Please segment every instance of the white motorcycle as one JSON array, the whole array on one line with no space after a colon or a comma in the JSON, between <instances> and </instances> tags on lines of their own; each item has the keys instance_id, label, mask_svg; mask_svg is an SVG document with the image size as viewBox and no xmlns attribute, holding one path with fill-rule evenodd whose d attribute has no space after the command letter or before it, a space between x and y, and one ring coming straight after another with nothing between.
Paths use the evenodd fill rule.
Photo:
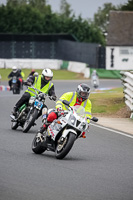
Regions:
<instances>
[{"instance_id":1,"label":"white motorcycle","mask_svg":"<svg viewBox=\"0 0 133 200\"><path fill-rule=\"evenodd\" d=\"M95 117L91 118L91 119L87 117L85 111L84 107L80 106L75 106L71 107L68 101L64 100L63 99L63 103L67 106L68 106L68 110L63 111L58 118L59 119L54 120L48 127L46 131L42 134L41 133L37 133L32 143L32 149L34 153L38 154L42 154L46 150L55 152L55 155L57 159L62 159L68 154L72 147L76 139L80 138L84 132L88 130L88 124L87 119L89 119L95 122L99 120Z\"/></svg>"}]
</instances>

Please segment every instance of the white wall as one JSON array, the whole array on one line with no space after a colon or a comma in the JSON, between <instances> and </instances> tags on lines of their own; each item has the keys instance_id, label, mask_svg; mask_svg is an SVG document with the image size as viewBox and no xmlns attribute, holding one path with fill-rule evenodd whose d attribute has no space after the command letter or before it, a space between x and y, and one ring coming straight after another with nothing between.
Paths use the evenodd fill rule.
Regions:
<instances>
[{"instance_id":1,"label":"white wall","mask_svg":"<svg viewBox=\"0 0 133 200\"><path fill-rule=\"evenodd\" d=\"M107 45L106 50L106 69L111 70L133 70L133 47L125 46L121 47L117 46L110 46L108 47ZM111 64L113 64L112 68L111 65Z\"/></svg>"},{"instance_id":2,"label":"white wall","mask_svg":"<svg viewBox=\"0 0 133 200\"><path fill-rule=\"evenodd\" d=\"M58 60L46 59L0 59L0 68L12 68L13 66L17 66L19 68L25 68L38 69L36 68L41 69L48 68L57 70L58 68L59 70L62 63L62 60Z\"/></svg>"},{"instance_id":3,"label":"white wall","mask_svg":"<svg viewBox=\"0 0 133 200\"><path fill-rule=\"evenodd\" d=\"M62 60L42 59L0 59L0 68L12 68L13 66L17 66L19 68L23 69L23 68L40 69L48 68L52 69L57 70L61 69L61 66L63 62ZM89 78L90 76L90 68L88 68L86 67L86 63L76 62L69 62L67 71L70 71L78 73L83 73L85 78Z\"/></svg>"}]
</instances>

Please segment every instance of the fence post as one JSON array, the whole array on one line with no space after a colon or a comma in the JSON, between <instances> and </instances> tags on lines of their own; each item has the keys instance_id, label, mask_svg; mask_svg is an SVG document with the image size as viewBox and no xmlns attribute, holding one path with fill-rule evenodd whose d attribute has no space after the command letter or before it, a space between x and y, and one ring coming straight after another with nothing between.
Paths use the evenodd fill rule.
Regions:
<instances>
[{"instance_id":1,"label":"fence post","mask_svg":"<svg viewBox=\"0 0 133 200\"><path fill-rule=\"evenodd\" d=\"M130 118L133 119L133 71L129 71L125 72L121 71L120 73L122 76L121 81L122 79L123 89L125 100L125 104L127 105L131 112Z\"/></svg>"}]
</instances>

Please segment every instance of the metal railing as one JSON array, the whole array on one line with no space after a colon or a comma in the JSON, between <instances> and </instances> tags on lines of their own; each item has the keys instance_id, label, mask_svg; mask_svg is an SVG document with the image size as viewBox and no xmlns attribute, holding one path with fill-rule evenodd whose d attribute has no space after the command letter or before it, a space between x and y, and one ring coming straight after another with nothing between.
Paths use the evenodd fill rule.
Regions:
<instances>
[{"instance_id":1,"label":"metal railing","mask_svg":"<svg viewBox=\"0 0 133 200\"><path fill-rule=\"evenodd\" d=\"M125 100L125 104L127 105L131 112L130 118L132 118L133 120L133 71L124 72L122 70L120 73L122 76L121 81L122 79L123 89Z\"/></svg>"}]
</instances>

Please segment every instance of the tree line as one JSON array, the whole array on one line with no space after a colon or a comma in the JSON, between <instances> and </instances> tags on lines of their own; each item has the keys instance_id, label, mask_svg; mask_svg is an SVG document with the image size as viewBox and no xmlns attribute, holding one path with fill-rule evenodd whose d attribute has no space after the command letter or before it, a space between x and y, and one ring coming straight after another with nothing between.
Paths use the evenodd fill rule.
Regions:
<instances>
[{"instance_id":1,"label":"tree line","mask_svg":"<svg viewBox=\"0 0 133 200\"><path fill-rule=\"evenodd\" d=\"M103 8L99 8L97 13L95 13L93 21L89 19L83 19L80 14L77 18L71 8L71 5L67 3L67 0L61 0L60 13L52 12L51 6L47 4L47 0L7 0L6 5L0 4L0 33L26 34L59 34L57 33L73 34L77 39L77 40L81 42L98 43L105 46L105 38L103 33L106 29L108 19L108 15L110 10L133 10L133 0L129 0L127 4L121 5L117 7L113 6L112 3L108 3L104 4Z\"/></svg>"}]
</instances>

